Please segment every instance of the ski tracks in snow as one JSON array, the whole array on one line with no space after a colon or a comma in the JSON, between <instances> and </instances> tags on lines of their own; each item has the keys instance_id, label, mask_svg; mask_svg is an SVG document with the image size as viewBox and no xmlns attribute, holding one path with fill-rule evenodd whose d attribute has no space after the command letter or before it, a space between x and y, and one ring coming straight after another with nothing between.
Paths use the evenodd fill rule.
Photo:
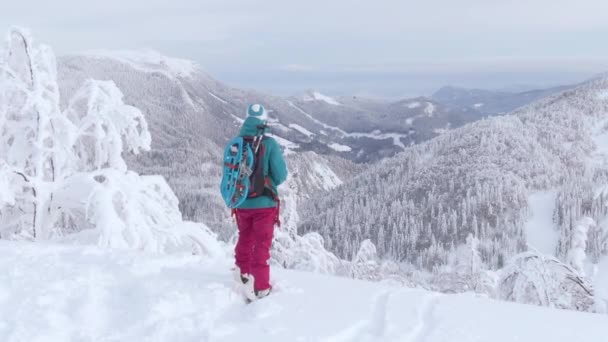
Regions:
<instances>
[{"instance_id":1,"label":"ski tracks in snow","mask_svg":"<svg viewBox=\"0 0 608 342\"><path fill-rule=\"evenodd\" d=\"M403 341L412 342L427 342L429 336L433 332L437 322L436 323L435 311L440 299L442 295L437 293L435 294L427 295L418 311L418 321L415 326Z\"/></svg>"},{"instance_id":2,"label":"ski tracks in snow","mask_svg":"<svg viewBox=\"0 0 608 342\"><path fill-rule=\"evenodd\" d=\"M435 312L442 294L425 295L420 301L418 308L413 308L413 316L403 315L403 306L412 304L411 300L402 300L401 294L406 294L411 291L389 290L376 295L372 305L372 312L368 320L362 320L330 337L322 340L326 342L348 342L355 341L359 342L378 341L421 342L433 342L428 339L435 330L437 325ZM401 313L399 316L390 313Z\"/></svg>"},{"instance_id":3,"label":"ski tracks in snow","mask_svg":"<svg viewBox=\"0 0 608 342\"><path fill-rule=\"evenodd\" d=\"M370 322L370 333L375 336L379 337L385 335L386 331L388 314L387 309L389 300L391 295L390 291L381 294L376 298L374 308L373 314L372 318Z\"/></svg>"},{"instance_id":4,"label":"ski tracks in snow","mask_svg":"<svg viewBox=\"0 0 608 342\"><path fill-rule=\"evenodd\" d=\"M391 293L389 290L376 295L371 308L371 316L366 320L361 320L341 331L322 340L324 342L347 342L358 341L362 342L367 341L376 341L383 338L386 333L387 321L388 315L387 309Z\"/></svg>"}]
</instances>

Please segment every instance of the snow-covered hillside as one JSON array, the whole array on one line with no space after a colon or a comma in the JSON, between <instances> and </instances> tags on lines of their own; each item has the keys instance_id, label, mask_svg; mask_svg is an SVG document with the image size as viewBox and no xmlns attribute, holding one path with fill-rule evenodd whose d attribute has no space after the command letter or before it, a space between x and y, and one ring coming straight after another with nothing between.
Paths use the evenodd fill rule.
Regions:
<instances>
[{"instance_id":1,"label":"snow-covered hillside","mask_svg":"<svg viewBox=\"0 0 608 342\"><path fill-rule=\"evenodd\" d=\"M209 149L209 141L221 146L238 132L238 127L248 104L263 103L270 113L270 123L274 134L279 137L296 152L311 151L326 155L338 155L331 145L343 141L342 132L350 131L350 127L337 125L337 130L326 130L324 122L304 114L285 99L254 91L232 88L212 78L193 62L164 56L152 51L137 52L131 51L97 51L80 55L59 57L59 74L61 91L70 94L74 89L73 85L88 77L111 79L123 90L126 100L145 112L156 140L153 144L153 150L178 149L192 150L199 146L203 152L191 152L201 155ZM374 160L384 156L378 156L374 153L381 149L387 149L386 154L391 155L401 150L400 146L395 146L390 138L378 137L374 145L369 145L365 136L349 136L350 151L339 151L343 157L361 161ZM340 107L334 99L315 92L310 99L332 107ZM334 110L324 108L320 111L315 111L311 114L323 118L325 112ZM408 131L409 127L402 129L393 125L390 132ZM359 133L370 133L375 127L364 127ZM344 109L344 112L353 112L357 110L357 106Z\"/></svg>"},{"instance_id":2,"label":"snow-covered hillside","mask_svg":"<svg viewBox=\"0 0 608 342\"><path fill-rule=\"evenodd\" d=\"M452 130L429 142L408 150L403 143L404 133L348 131L320 120L293 103L269 97L274 137L288 150L289 178L280 189L283 226L274 233L271 262L278 267L381 281L380 285L278 271L276 295L258 305L274 305L248 324L258 326L288 307L302 307L291 316L280 315L287 330L271 331L278 335L302 331L294 323L309 319L327 293L336 298L339 318L320 324L311 340L435 339L434 333L460 336L441 313L477 303L469 297L447 297L403 288L420 287L447 292L479 292L495 298L560 308L603 313L608 312L608 123L607 80L601 79L509 115ZM55 58L49 46L36 46L26 32L10 30L5 52L0 54L0 249L5 273L0 284L0 333L15 341L49 338L97 340L118 325L127 335L112 335L101 340L136 340L187 332L186 340L232 338L241 333L241 309L234 311L227 278L235 227L218 195L219 157L224 140L235 134L243 115L230 112L260 94L226 88L201 73L196 64L155 55L120 55L68 58L59 83ZM406 152L366 168L335 154L362 152L360 146L388 140ZM442 109L423 98L391 105L421 111L415 120L439 118ZM186 253L189 257L161 257L87 247L48 245L49 240L158 253ZM498 317L510 318L508 306L488 304ZM113 82L88 79L89 74L102 78L112 74L126 93ZM204 224L183 221L183 215L210 225L224 243ZM343 98L337 106L318 96L324 104L340 108L350 106ZM406 324L393 322L393 317L412 317ZM39 329L30 328L26 315L32 316ZM310 146L335 151L324 156ZM14 314L4 323L4 306ZM6 240L40 242L36 244L10 243ZM196 303L210 309L200 315ZM307 221L299 236L301 217ZM133 311L125 311L125 298ZM198 278L198 267L207 280ZM191 323L203 319L202 327Z\"/></svg>"},{"instance_id":3,"label":"snow-covered hillside","mask_svg":"<svg viewBox=\"0 0 608 342\"><path fill-rule=\"evenodd\" d=\"M150 255L138 252L106 250L91 246L74 246L34 243L0 242L0 338L4 342L147 341L337 341L462 342L484 341L501 342L570 342L574 341L601 342L606 340L608 316L553 310L530 306L498 302L470 294L446 295L394 286L389 283L374 283L292 271L276 270L274 274L275 290L271 296L248 305L234 292L229 261L221 257L213 259L182 255L170 256Z\"/></svg>"},{"instance_id":4,"label":"snow-covered hillside","mask_svg":"<svg viewBox=\"0 0 608 342\"><path fill-rule=\"evenodd\" d=\"M335 145L343 139L331 130L321 135L322 126L290 105L283 99L252 91L231 88L211 78L192 62L166 57L154 52L113 52L103 51L79 56L67 56L58 59L59 86L62 94L72 94L77 90L81 81L91 77L103 79L112 79L123 92L125 102L140 109L145 116L153 139L150 153L127 157L128 166L142 174L159 174L165 177L180 200L180 208L186 219L205 223L226 239L234 232L229 215L217 189L221 175L221 155L225 143L237 134L248 104L255 102L263 103L269 110L272 134L290 156L290 163L300 159L300 153L309 152L314 156L302 157L316 162L324 168L335 169L333 156L348 157L350 151L335 151ZM337 162L345 171L359 169L353 162ZM362 137L352 148L358 151L365 142ZM306 189L318 189L314 186L301 188L307 196L311 193ZM391 138L377 143L393 146Z\"/></svg>"},{"instance_id":5,"label":"snow-covered hillside","mask_svg":"<svg viewBox=\"0 0 608 342\"><path fill-rule=\"evenodd\" d=\"M167 57L155 52L97 51L75 56L65 56L58 59L59 90L68 96L74 93L82 81L89 78L112 79L123 92L125 102L140 109L146 117L153 138L150 153L126 158L129 167L142 174L159 174L165 177L180 200L180 207L185 219L203 222L227 239L232 231L226 211L217 190L220 173L220 156L224 143L236 134L244 116L244 109L251 102L261 102L269 109L273 134L293 160L298 160L300 152L313 152L319 155L314 165L335 170L334 156L359 162L374 161L394 155L413 143L424 141L463 124L480 118L480 112L454 110L432 100L422 98L392 103L349 98L330 98L317 92L291 101L254 91L232 88L212 78L193 62ZM356 165L339 162L340 167L349 170L359 169ZM349 180L341 177L341 183ZM317 188L306 186L300 189Z\"/></svg>"},{"instance_id":6,"label":"snow-covered hillside","mask_svg":"<svg viewBox=\"0 0 608 342\"><path fill-rule=\"evenodd\" d=\"M309 210L303 212L307 220L302 231L317 231L326 239L328 248L342 258L351 258L367 238L373 241L381 257L428 270L437 275L443 266L450 267L454 255L470 234L480 240L475 244L484 266L493 270L508 267L513 256L529 249L547 253L574 267L574 271L565 266L566 271L587 275L589 284L597 274L591 271L608 252L608 234L606 196L608 150L604 144L607 129L608 103L603 95L608 87L608 79L598 79L571 90L535 103L509 115L483 120L451 131L426 143L414 147L396 157L373 166L360 176L329 194L309 202ZM530 258L551 264L557 263L549 258ZM580 308L586 305L564 306ZM593 290L583 286L591 295Z\"/></svg>"}]
</instances>

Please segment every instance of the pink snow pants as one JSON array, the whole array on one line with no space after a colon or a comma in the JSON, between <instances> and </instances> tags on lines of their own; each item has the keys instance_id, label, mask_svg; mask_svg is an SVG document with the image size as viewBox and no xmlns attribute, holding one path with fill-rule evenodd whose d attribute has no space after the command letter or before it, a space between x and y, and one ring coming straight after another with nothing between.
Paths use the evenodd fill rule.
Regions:
<instances>
[{"instance_id":1,"label":"pink snow pants","mask_svg":"<svg viewBox=\"0 0 608 342\"><path fill-rule=\"evenodd\" d=\"M269 289L271 286L269 282L270 270L268 262L270 255L270 249L273 237L273 233L276 215L278 208L243 209L237 209L236 213L239 236L235 249L235 253L236 265L240 268L241 274L249 274L253 275L255 280L254 289L258 291Z\"/></svg>"}]
</instances>

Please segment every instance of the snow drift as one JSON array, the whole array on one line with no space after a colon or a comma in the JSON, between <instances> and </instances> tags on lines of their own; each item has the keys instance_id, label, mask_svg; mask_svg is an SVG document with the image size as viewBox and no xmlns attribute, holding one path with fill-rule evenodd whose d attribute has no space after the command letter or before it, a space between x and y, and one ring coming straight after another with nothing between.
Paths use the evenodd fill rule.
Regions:
<instances>
[{"instance_id":1,"label":"snow drift","mask_svg":"<svg viewBox=\"0 0 608 342\"><path fill-rule=\"evenodd\" d=\"M186 255L162 256L129 251L110 251L96 247L71 246L18 242L0 242L0 332L0 340L8 342L125 341L361 341L446 342L491 341L496 342L535 341L569 342L575 341L602 342L606 340L607 316L555 310L526 305L498 302L471 294L444 295L387 284L353 280L293 271L274 270L275 291L271 296L249 305L233 291L228 260Z\"/></svg>"}]
</instances>

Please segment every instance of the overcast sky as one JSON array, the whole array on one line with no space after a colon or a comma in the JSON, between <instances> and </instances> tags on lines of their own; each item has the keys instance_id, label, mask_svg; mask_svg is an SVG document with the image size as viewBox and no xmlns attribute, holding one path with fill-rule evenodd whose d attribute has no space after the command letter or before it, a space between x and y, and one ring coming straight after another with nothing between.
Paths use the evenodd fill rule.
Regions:
<instances>
[{"instance_id":1,"label":"overcast sky","mask_svg":"<svg viewBox=\"0 0 608 342\"><path fill-rule=\"evenodd\" d=\"M234 85L260 88L278 94L296 93L308 87L335 93L353 93L383 96L396 96L427 93L444 84L499 88L520 85L541 86L580 80L600 72L608 71L608 1L604 0L375 0L309 0L305 1L253 0L113 0L95 1L73 0L4 1L0 13L0 26L7 28L11 25L27 26L38 40L52 45L59 54L104 48L132 49L151 48L168 55L196 60L212 75Z\"/></svg>"}]
</instances>

